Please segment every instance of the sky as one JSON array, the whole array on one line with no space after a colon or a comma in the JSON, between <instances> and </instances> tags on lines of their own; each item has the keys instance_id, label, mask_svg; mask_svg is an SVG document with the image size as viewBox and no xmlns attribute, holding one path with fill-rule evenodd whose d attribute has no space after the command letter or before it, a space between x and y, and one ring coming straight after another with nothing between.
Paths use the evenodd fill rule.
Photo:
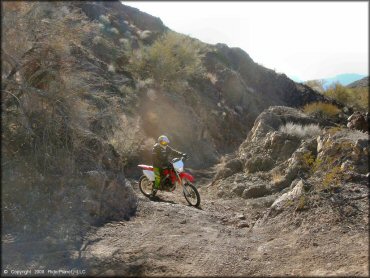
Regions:
<instances>
[{"instance_id":1,"label":"sky","mask_svg":"<svg viewBox=\"0 0 370 278\"><path fill-rule=\"evenodd\" d=\"M209 44L224 43L231 47L239 47L249 54L255 62L295 79L307 80L327 78L344 73L354 73L368 75L369 69L368 63L369 55L369 1L345 2L272 2L224 1L220 2L176 1L165 2L149 1L122 1L123 4L134 7L161 19L164 24L172 30L191 36Z\"/></svg>"}]
</instances>

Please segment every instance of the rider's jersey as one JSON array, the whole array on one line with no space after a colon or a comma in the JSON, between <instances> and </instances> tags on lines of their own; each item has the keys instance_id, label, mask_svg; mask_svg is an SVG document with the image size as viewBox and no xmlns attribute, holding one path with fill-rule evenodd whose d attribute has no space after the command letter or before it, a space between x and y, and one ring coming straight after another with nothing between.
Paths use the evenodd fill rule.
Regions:
<instances>
[{"instance_id":1,"label":"rider's jersey","mask_svg":"<svg viewBox=\"0 0 370 278\"><path fill-rule=\"evenodd\" d=\"M166 148L161 147L159 143L156 143L153 148L152 153L153 167L162 168L168 166L169 162L169 157L172 156L180 156L183 154L182 153L174 149L169 146L166 146Z\"/></svg>"}]
</instances>

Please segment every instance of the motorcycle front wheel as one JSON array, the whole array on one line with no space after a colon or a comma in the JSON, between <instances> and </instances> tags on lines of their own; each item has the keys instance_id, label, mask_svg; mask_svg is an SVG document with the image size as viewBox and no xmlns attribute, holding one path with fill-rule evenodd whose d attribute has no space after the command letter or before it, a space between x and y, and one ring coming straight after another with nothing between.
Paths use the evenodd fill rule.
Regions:
<instances>
[{"instance_id":1,"label":"motorcycle front wheel","mask_svg":"<svg viewBox=\"0 0 370 278\"><path fill-rule=\"evenodd\" d=\"M200 196L195 186L189 182L185 182L183 188L183 193L186 200L191 206L198 207L200 204Z\"/></svg>"},{"instance_id":2,"label":"motorcycle front wheel","mask_svg":"<svg viewBox=\"0 0 370 278\"><path fill-rule=\"evenodd\" d=\"M147 197L154 197L154 196L156 193L156 191L153 191L153 182L148 179L145 175L144 175L140 177L139 182L139 188L142 193Z\"/></svg>"}]
</instances>

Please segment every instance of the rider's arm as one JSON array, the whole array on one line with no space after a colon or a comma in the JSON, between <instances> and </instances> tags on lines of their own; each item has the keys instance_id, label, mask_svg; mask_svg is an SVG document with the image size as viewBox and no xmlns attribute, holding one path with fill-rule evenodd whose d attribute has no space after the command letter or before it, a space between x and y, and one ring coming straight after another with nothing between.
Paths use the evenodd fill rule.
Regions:
<instances>
[{"instance_id":1,"label":"rider's arm","mask_svg":"<svg viewBox=\"0 0 370 278\"><path fill-rule=\"evenodd\" d=\"M178 151L174 149L169 146L166 147L169 148L170 154L170 155L174 157L178 157L183 155L183 153Z\"/></svg>"}]
</instances>

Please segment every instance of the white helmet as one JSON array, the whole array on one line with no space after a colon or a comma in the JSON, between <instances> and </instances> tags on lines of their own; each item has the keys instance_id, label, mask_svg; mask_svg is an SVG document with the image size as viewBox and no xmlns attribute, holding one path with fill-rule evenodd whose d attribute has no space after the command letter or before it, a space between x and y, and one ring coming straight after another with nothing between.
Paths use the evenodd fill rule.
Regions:
<instances>
[{"instance_id":1,"label":"white helmet","mask_svg":"<svg viewBox=\"0 0 370 278\"><path fill-rule=\"evenodd\" d=\"M158 138L158 143L162 146L164 147L168 145L169 143L169 139L166 137L168 136L162 135Z\"/></svg>"}]
</instances>

